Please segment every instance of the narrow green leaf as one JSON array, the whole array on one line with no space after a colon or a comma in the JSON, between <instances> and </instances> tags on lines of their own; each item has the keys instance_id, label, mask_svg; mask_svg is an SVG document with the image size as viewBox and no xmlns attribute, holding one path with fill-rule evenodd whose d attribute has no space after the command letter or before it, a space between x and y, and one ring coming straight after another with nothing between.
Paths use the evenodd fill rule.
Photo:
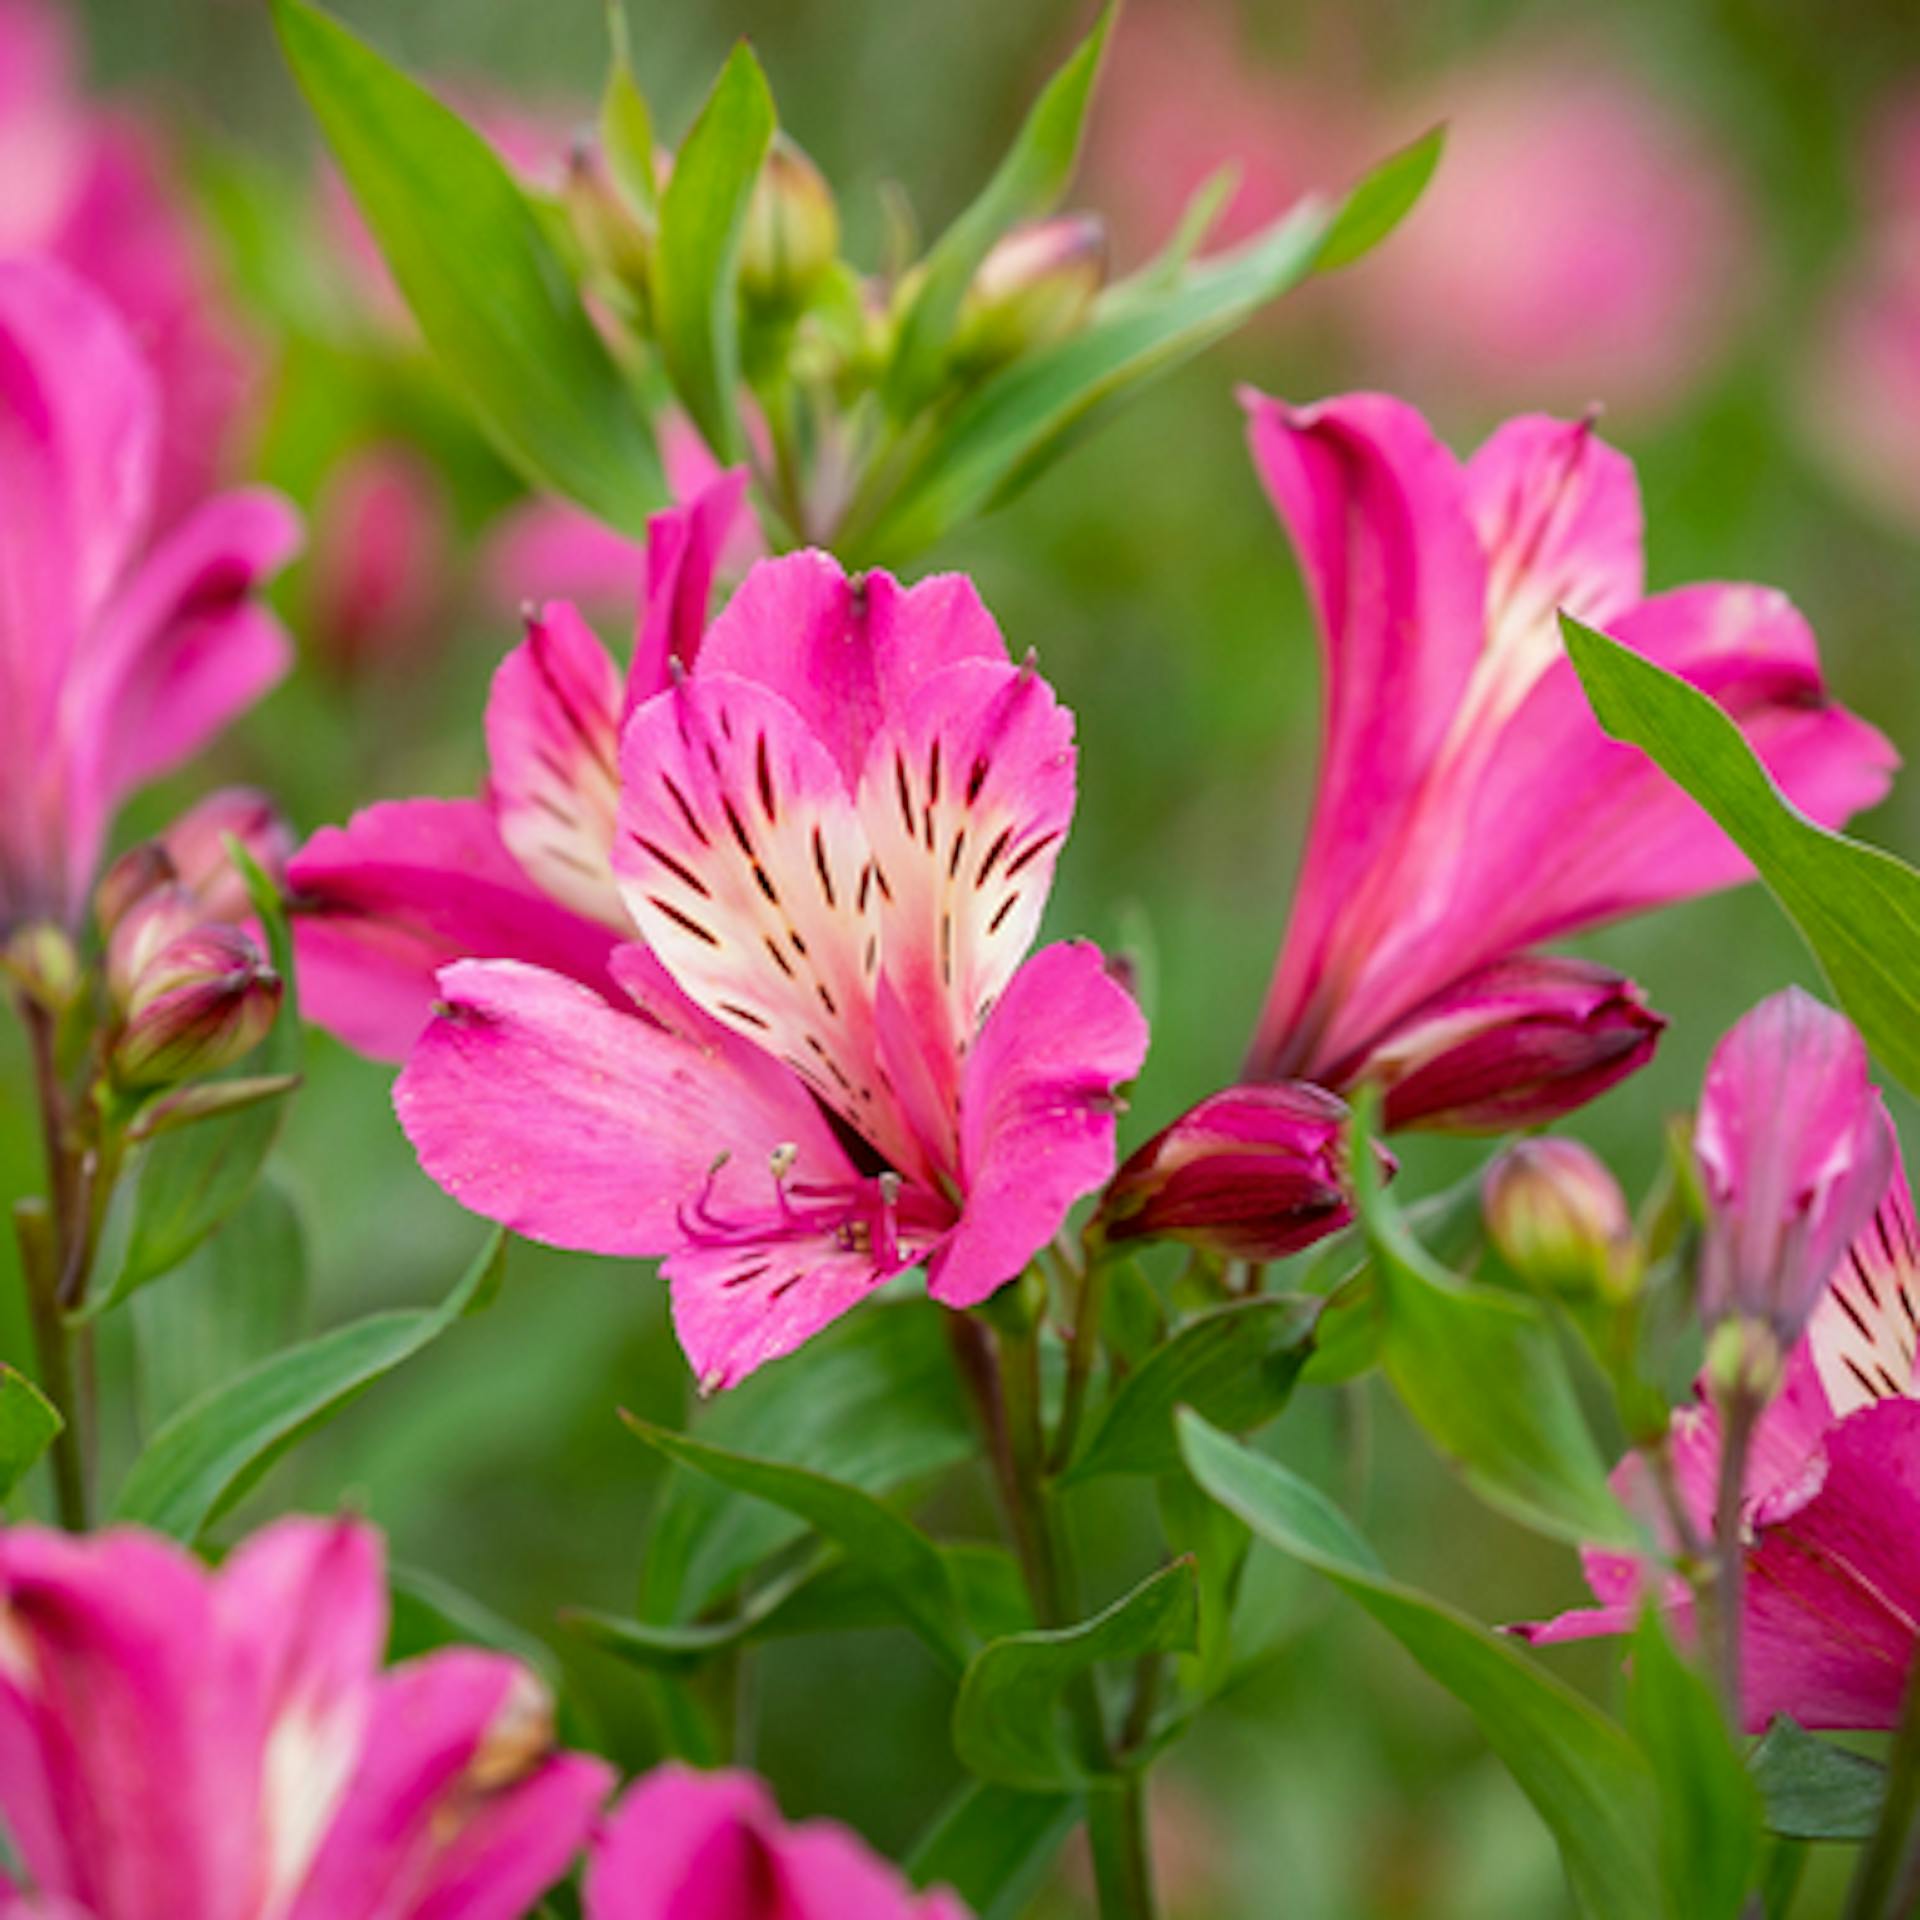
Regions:
<instances>
[{"instance_id":1,"label":"narrow green leaf","mask_svg":"<svg viewBox=\"0 0 1920 1920\"><path fill-rule=\"evenodd\" d=\"M609 524L637 537L667 495L659 460L640 401L614 364L521 188L485 140L444 105L309 0L271 0L285 54L397 282L438 361L504 455L538 486L570 497Z\"/></svg>"},{"instance_id":2,"label":"narrow green leaf","mask_svg":"<svg viewBox=\"0 0 1920 1920\"><path fill-rule=\"evenodd\" d=\"M193 1402L165 1424L135 1462L116 1502L115 1516L190 1542L257 1481L267 1468L300 1439L340 1411L351 1399L430 1344L460 1317L489 1300L503 1270L505 1236L495 1228L468 1270L442 1303L433 1309L381 1312L280 1353Z\"/></svg>"},{"instance_id":3,"label":"narrow green leaf","mask_svg":"<svg viewBox=\"0 0 1920 1920\"><path fill-rule=\"evenodd\" d=\"M1189 1469L1201 1486L1267 1541L1328 1577L1394 1636L1423 1669L1472 1713L1488 1742L1535 1806L1558 1842L1581 1912L1592 1920L1644 1920L1659 1910L1659 1880L1653 1851L1654 1805L1651 1777L1623 1731L1514 1647L1447 1607L1392 1580L1344 1515L1313 1487L1189 1413L1181 1415L1181 1439Z\"/></svg>"},{"instance_id":4,"label":"narrow green leaf","mask_svg":"<svg viewBox=\"0 0 1920 1920\"><path fill-rule=\"evenodd\" d=\"M1734 1920L1741 1912L1758 1864L1761 1839L1761 1800L1733 1742L1714 1690L1677 1654L1657 1609L1646 1610L1634 1637L1628 1689L1628 1721L1653 1774L1659 1802L1659 1860L1672 1920Z\"/></svg>"},{"instance_id":5,"label":"narrow green leaf","mask_svg":"<svg viewBox=\"0 0 1920 1920\"><path fill-rule=\"evenodd\" d=\"M1574 1393L1559 1346L1537 1303L1517 1294L1461 1282L1437 1265L1410 1232L1381 1180L1371 1138L1370 1101L1358 1102L1349 1148L1357 1208L1372 1254L1385 1308L1381 1359L1397 1391L1423 1429L1484 1500L1531 1527L1574 1541L1634 1548L1639 1538L1607 1484L1606 1469Z\"/></svg>"},{"instance_id":6,"label":"narrow green leaf","mask_svg":"<svg viewBox=\"0 0 1920 1920\"><path fill-rule=\"evenodd\" d=\"M480 1646L508 1654L542 1676L553 1690L559 1690L559 1666L550 1647L451 1582L423 1568L394 1564L387 1569L392 1605L387 1651L389 1663L409 1659L449 1646Z\"/></svg>"},{"instance_id":7,"label":"narrow green leaf","mask_svg":"<svg viewBox=\"0 0 1920 1920\"><path fill-rule=\"evenodd\" d=\"M1602 728L1612 737L1638 747L1712 816L1750 861L1814 954L1841 1004L1888 1070L1909 1090L1920 1094L1920 872L1886 852L1816 825L1786 799L1729 716L1704 693L1617 642L1562 615L1565 643Z\"/></svg>"},{"instance_id":8,"label":"narrow green leaf","mask_svg":"<svg viewBox=\"0 0 1920 1920\"><path fill-rule=\"evenodd\" d=\"M1237 190L1243 173L1239 163L1229 160L1211 172L1191 194L1172 234L1163 249L1124 283L1131 291L1160 292L1173 287L1188 264L1200 250Z\"/></svg>"},{"instance_id":9,"label":"narrow green leaf","mask_svg":"<svg viewBox=\"0 0 1920 1920\"><path fill-rule=\"evenodd\" d=\"M984 1781L964 1786L919 1843L905 1865L916 1887L951 1889L979 1920L1019 1920L1045 1883L1056 1854L1081 1817L1082 1801L1072 1794L1029 1794Z\"/></svg>"},{"instance_id":10,"label":"narrow green leaf","mask_svg":"<svg viewBox=\"0 0 1920 1920\"><path fill-rule=\"evenodd\" d=\"M892 498L876 510L872 528L852 530L861 554L879 560L917 553L949 528L1011 499L1062 454L1102 408L1200 353L1308 273L1325 230L1325 211L1310 201L1236 250L1200 264L1164 293L1137 293L1120 287L1097 308L1087 328L1054 346L1022 357L962 401Z\"/></svg>"},{"instance_id":11,"label":"narrow green leaf","mask_svg":"<svg viewBox=\"0 0 1920 1920\"><path fill-rule=\"evenodd\" d=\"M970 1641L949 1569L937 1546L907 1520L858 1487L811 1470L729 1451L623 1414L629 1429L664 1457L700 1473L731 1490L778 1506L823 1535L894 1594L905 1616L944 1663L957 1670L964 1664Z\"/></svg>"},{"instance_id":12,"label":"narrow green leaf","mask_svg":"<svg viewBox=\"0 0 1920 1920\"><path fill-rule=\"evenodd\" d=\"M967 1668L954 1710L953 1735L956 1754L969 1770L986 1780L1030 1792L1052 1792L1083 1786L1096 1776L1075 1748L1062 1707L1067 1691L1106 1661L1128 1661L1149 1653L1192 1653L1197 1635L1197 1591L1193 1565L1184 1559L1161 1569L1102 1613L1068 1628L1013 1635L987 1645Z\"/></svg>"},{"instance_id":13,"label":"narrow green leaf","mask_svg":"<svg viewBox=\"0 0 1920 1920\"><path fill-rule=\"evenodd\" d=\"M1440 162L1446 139L1446 127L1438 126L1378 164L1352 189L1337 210L1315 263L1316 272L1332 271L1357 262L1387 238L1419 201Z\"/></svg>"},{"instance_id":14,"label":"narrow green leaf","mask_svg":"<svg viewBox=\"0 0 1920 1920\"><path fill-rule=\"evenodd\" d=\"M1112 1474L1158 1474L1177 1470L1181 1461L1173 1421L1176 1408L1190 1405L1218 1426L1239 1433L1251 1432L1283 1411L1310 1351L1321 1302L1300 1296L1274 1295L1222 1306L1187 1323L1125 1380L1064 1484L1074 1484Z\"/></svg>"},{"instance_id":15,"label":"narrow green leaf","mask_svg":"<svg viewBox=\"0 0 1920 1920\"><path fill-rule=\"evenodd\" d=\"M1761 1797L1766 1828L1775 1835L1801 1841L1866 1841L1875 1833L1886 1791L1887 1771L1880 1763L1816 1737L1785 1716L1778 1716L1750 1755L1749 1766Z\"/></svg>"},{"instance_id":16,"label":"narrow green leaf","mask_svg":"<svg viewBox=\"0 0 1920 1920\"><path fill-rule=\"evenodd\" d=\"M1012 226L1051 212L1070 183L1077 160L1082 130L1115 9L1110 4L1086 39L1048 83L992 178L928 253L916 293L902 318L883 386L883 398L896 419L910 418L938 388L960 308L975 273L993 245Z\"/></svg>"},{"instance_id":17,"label":"narrow green leaf","mask_svg":"<svg viewBox=\"0 0 1920 1920\"><path fill-rule=\"evenodd\" d=\"M599 128L605 162L616 187L633 209L651 215L658 211L652 115L631 65L625 14L620 0L608 0L608 18L613 57L600 105Z\"/></svg>"},{"instance_id":18,"label":"narrow green leaf","mask_svg":"<svg viewBox=\"0 0 1920 1920\"><path fill-rule=\"evenodd\" d=\"M752 50L742 42L727 61L700 115L678 151L662 201L656 293L656 323L665 367L683 404L718 458L727 462L739 456L740 438L735 409L739 375L737 275L740 244L749 203L776 128L775 102Z\"/></svg>"},{"instance_id":19,"label":"narrow green leaf","mask_svg":"<svg viewBox=\"0 0 1920 1920\"><path fill-rule=\"evenodd\" d=\"M65 1426L57 1410L28 1376L0 1361L0 1501L7 1499Z\"/></svg>"},{"instance_id":20,"label":"narrow green leaf","mask_svg":"<svg viewBox=\"0 0 1920 1920\"><path fill-rule=\"evenodd\" d=\"M733 1451L804 1467L880 1496L911 1486L976 1455L979 1444L943 1334L944 1311L921 1299L881 1302L849 1317L798 1353L700 1409L694 1436ZM640 1612L649 1621L668 1622L703 1612L754 1566L798 1540L806 1526L792 1515L758 1501L742 1500L706 1477L675 1468L661 1494L647 1543Z\"/></svg>"}]
</instances>

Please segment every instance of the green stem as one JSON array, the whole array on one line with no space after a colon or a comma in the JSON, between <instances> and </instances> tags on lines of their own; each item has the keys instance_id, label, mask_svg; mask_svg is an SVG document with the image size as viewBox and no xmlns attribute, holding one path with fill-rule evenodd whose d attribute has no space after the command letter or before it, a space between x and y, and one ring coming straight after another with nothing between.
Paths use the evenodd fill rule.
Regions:
<instances>
[{"instance_id":1,"label":"green stem","mask_svg":"<svg viewBox=\"0 0 1920 1920\"><path fill-rule=\"evenodd\" d=\"M39 1362L40 1385L63 1421L51 1445L50 1458L57 1510L62 1526L79 1533L88 1526L88 1503L84 1457L68 1329L58 1299L60 1265L51 1210L44 1202L22 1201L13 1210L27 1300Z\"/></svg>"},{"instance_id":2,"label":"green stem","mask_svg":"<svg viewBox=\"0 0 1920 1920\"><path fill-rule=\"evenodd\" d=\"M1912 1913L1911 1894L1920 1875L1920 1661L1910 1671L1889 1760L1886 1795L1875 1831L1862 1855L1848 1897L1845 1920L1895 1920Z\"/></svg>"},{"instance_id":3,"label":"green stem","mask_svg":"<svg viewBox=\"0 0 1920 1920\"><path fill-rule=\"evenodd\" d=\"M1061 1411L1051 1458L1051 1472L1061 1474L1071 1464L1084 1414L1099 1342L1100 1328L1107 1296L1110 1267L1102 1244L1089 1243L1079 1281L1068 1348L1067 1371Z\"/></svg>"},{"instance_id":4,"label":"green stem","mask_svg":"<svg viewBox=\"0 0 1920 1920\"><path fill-rule=\"evenodd\" d=\"M1743 1727L1741 1653L1746 1548L1743 1533L1743 1501L1746 1463L1760 1406L1753 1393L1741 1388L1721 1398L1721 1448L1713 1527L1715 1652L1722 1700L1737 1739Z\"/></svg>"},{"instance_id":5,"label":"green stem","mask_svg":"<svg viewBox=\"0 0 1920 1920\"><path fill-rule=\"evenodd\" d=\"M1100 1914L1104 1916L1139 1916L1147 1920L1157 1913L1148 1840L1145 1775L1131 1770L1096 1786L1089 1795L1087 1819Z\"/></svg>"}]
</instances>

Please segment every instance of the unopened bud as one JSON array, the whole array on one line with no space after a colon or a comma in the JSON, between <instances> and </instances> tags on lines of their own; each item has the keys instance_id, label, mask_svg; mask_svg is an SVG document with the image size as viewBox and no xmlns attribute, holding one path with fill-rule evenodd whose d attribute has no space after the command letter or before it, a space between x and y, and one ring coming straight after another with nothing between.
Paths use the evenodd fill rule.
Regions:
<instances>
[{"instance_id":1,"label":"unopened bud","mask_svg":"<svg viewBox=\"0 0 1920 1920\"><path fill-rule=\"evenodd\" d=\"M837 208L830 186L809 157L785 135L776 135L751 197L744 224L739 259L739 284L744 297L759 306L792 308L803 304L838 257L840 232Z\"/></svg>"},{"instance_id":2,"label":"unopened bud","mask_svg":"<svg viewBox=\"0 0 1920 1920\"><path fill-rule=\"evenodd\" d=\"M70 1004L79 987L81 968L72 941L63 929L50 922L30 922L14 930L0 949L0 974L13 981L21 991L46 1011L57 1013Z\"/></svg>"},{"instance_id":3,"label":"unopened bud","mask_svg":"<svg viewBox=\"0 0 1920 1920\"><path fill-rule=\"evenodd\" d=\"M106 946L106 979L113 1004L126 1013L140 979L154 960L166 947L205 924L207 916L186 888L175 882L151 888L132 900L114 921Z\"/></svg>"},{"instance_id":4,"label":"unopened bud","mask_svg":"<svg viewBox=\"0 0 1920 1920\"><path fill-rule=\"evenodd\" d=\"M976 273L961 308L953 346L955 362L970 371L983 371L1078 333L1106 278L1107 238L1103 221L1092 215L1070 215L1029 223L1012 229L990 251Z\"/></svg>"},{"instance_id":5,"label":"unopened bud","mask_svg":"<svg viewBox=\"0 0 1920 1920\"><path fill-rule=\"evenodd\" d=\"M282 983L244 932L228 925L204 924L172 940L149 959L133 980L126 1002L126 1020L111 1059L116 1078L129 1087L163 1086L213 1073L243 1056L267 1036L280 1009Z\"/></svg>"},{"instance_id":6,"label":"unopened bud","mask_svg":"<svg viewBox=\"0 0 1920 1920\"><path fill-rule=\"evenodd\" d=\"M96 921L103 937L110 937L134 906L153 892L178 882L178 873L164 846L158 841L145 841L128 850L111 864L96 886L93 901Z\"/></svg>"},{"instance_id":7,"label":"unopened bud","mask_svg":"<svg viewBox=\"0 0 1920 1920\"><path fill-rule=\"evenodd\" d=\"M647 282L650 247L649 230L610 174L604 155L596 147L583 141L575 146L569 158L561 199L577 242L593 268L638 297Z\"/></svg>"},{"instance_id":8,"label":"unopened bud","mask_svg":"<svg viewBox=\"0 0 1920 1920\"><path fill-rule=\"evenodd\" d=\"M1543 1288L1570 1293L1596 1291L1616 1299L1629 1294L1639 1278L1640 1260L1627 1201L1612 1173L1588 1148L1570 1139L1546 1138L1520 1142L1497 1156L1484 1177L1482 1200L1488 1232L1502 1259L1515 1273Z\"/></svg>"},{"instance_id":9,"label":"unopened bud","mask_svg":"<svg viewBox=\"0 0 1920 1920\"><path fill-rule=\"evenodd\" d=\"M1713 1402L1722 1407L1741 1401L1754 1408L1770 1404L1785 1382L1785 1359L1778 1336L1765 1321L1743 1317L1720 1320L1708 1338L1704 1369Z\"/></svg>"},{"instance_id":10,"label":"unopened bud","mask_svg":"<svg viewBox=\"0 0 1920 1920\"><path fill-rule=\"evenodd\" d=\"M292 831L271 800L256 789L237 787L218 790L192 807L161 835L159 843L173 863L179 883L195 901L205 919L244 922L253 910L244 882L230 855L228 838L237 841L269 879L280 884L293 847Z\"/></svg>"}]
</instances>

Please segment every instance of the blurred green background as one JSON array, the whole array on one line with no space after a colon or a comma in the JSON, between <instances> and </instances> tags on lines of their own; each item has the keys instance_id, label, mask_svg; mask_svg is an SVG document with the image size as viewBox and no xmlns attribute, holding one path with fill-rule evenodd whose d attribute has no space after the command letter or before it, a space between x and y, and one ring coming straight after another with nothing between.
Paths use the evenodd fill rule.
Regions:
<instances>
[{"instance_id":1,"label":"blurred green background","mask_svg":"<svg viewBox=\"0 0 1920 1920\"><path fill-rule=\"evenodd\" d=\"M973 572L1017 651L1031 645L1080 718L1082 798L1049 924L1141 953L1155 1047L1126 1126L1133 1140L1235 1072L1282 926L1314 773L1318 673L1293 563L1243 455L1235 383L1303 399L1357 385L1397 386L1464 450L1505 412L1597 398L1643 477L1651 584L1748 577L1785 587L1818 630L1838 693L1920 753L1920 512L1850 476L1847 421L1818 397L1847 289L1888 248L1874 131L1920 65L1920 16L1893 1L1669 0L1660 6L1188 1L1179 17L1214 41L1253 109L1189 88L1199 144L1246 130L1325 186L1442 114L1466 140L1487 62L1598 58L1635 79L1716 169L1738 244L1694 264L1710 342L1657 398L1564 392L1514 359L1468 372L1421 359L1419 289L1327 289L1166 382L1010 509L926 560ZM252 1508L351 1501L387 1527L395 1550L543 1634L566 1603L623 1608L634 1592L654 1471L613 1410L678 1417L688 1390L651 1272L516 1247L504 1296L271 1478ZM1175 1914L1365 1920L1559 1914L1566 1904L1550 1843L1465 1721L1387 1642L1309 1583L1266 1566L1277 1652L1162 1770L1163 1850ZM668 132L678 131L733 36L754 39L790 130L835 181L855 246L879 242L883 183L898 182L934 231L989 167L1087 9L1046 0L977 0L967 8L868 0L680 0L629 6L639 66ZM315 655L191 779L145 801L129 836L214 780L253 780L279 793L304 831L387 794L467 791L478 777L484 685L514 626L469 592L407 658L344 677ZM354 269L308 246L314 142L260 7L237 0L95 0L85 9L99 86L164 102L215 193L263 209L253 260L304 260L293 300L335 301ZM952 1786L942 1682L904 1634L789 1643L756 1661L756 1752L792 1814L834 1813L899 1851ZM318 1036L280 1159L310 1234L314 1320L433 1297L450 1283L478 1230L419 1175L389 1113L386 1073ZM1488 1620L1533 1617L1579 1595L1573 1561L1471 1503L1377 1390L1301 1396L1273 1442L1356 1503L1389 1565ZM1751 888L1600 935L1588 949L1637 977L1673 1023L1654 1066L1577 1121L1635 1190L1656 1168L1662 1116L1687 1107L1714 1038L1757 996L1812 972L1778 913ZM345 441L392 430L432 449L469 535L513 490L402 345L368 357L319 326L265 377L252 461L307 492ZM604 66L599 0L343 0L339 10L422 76L582 122ZM1124 116L1153 92L1150 51L1095 113L1094 155L1075 200L1113 215L1123 265L1167 161L1160 133ZM650 1755L638 1690L613 1666L567 1653L624 1762ZM15 1056L0 1061L0 1190L27 1192L37 1175ZM1135 1559L1140 1515L1118 1504L1087 1544L1099 1592ZM1864 830L1910 855L1920 847L1920 795L1905 783ZM1439 1185L1476 1157L1458 1144L1408 1143L1407 1191ZM1554 1656L1583 1685L1614 1684L1601 1646ZM1503 232L1498 166L1463 231ZM1169 15L1135 3L1118 30L1154 47ZM1046 1911L1077 1911L1070 1877Z\"/></svg>"}]
</instances>

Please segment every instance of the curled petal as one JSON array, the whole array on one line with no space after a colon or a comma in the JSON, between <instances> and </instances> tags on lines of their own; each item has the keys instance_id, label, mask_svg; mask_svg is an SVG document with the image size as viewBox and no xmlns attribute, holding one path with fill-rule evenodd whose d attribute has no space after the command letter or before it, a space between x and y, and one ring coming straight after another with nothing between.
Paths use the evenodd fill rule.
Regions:
<instances>
[{"instance_id":1,"label":"curled petal","mask_svg":"<svg viewBox=\"0 0 1920 1920\"><path fill-rule=\"evenodd\" d=\"M645 593L624 702L628 710L668 686L674 662L687 669L694 666L705 630L714 579L722 564L740 550L743 540L752 545L755 526L745 503L747 475L743 468L720 473L688 497L684 505L653 517L648 524Z\"/></svg>"}]
</instances>

